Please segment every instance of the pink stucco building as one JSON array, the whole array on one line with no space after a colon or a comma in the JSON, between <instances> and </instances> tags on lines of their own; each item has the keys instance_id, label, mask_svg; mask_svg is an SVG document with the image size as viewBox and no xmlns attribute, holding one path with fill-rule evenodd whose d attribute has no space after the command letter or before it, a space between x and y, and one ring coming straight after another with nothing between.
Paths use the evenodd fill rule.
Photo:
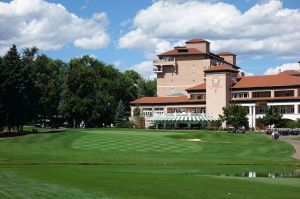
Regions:
<instances>
[{"instance_id":1,"label":"pink stucco building","mask_svg":"<svg viewBox=\"0 0 300 199\"><path fill-rule=\"evenodd\" d=\"M186 46L174 47L176 48L158 55L158 59L153 61L153 72L157 74L157 97L144 97L131 102L131 114L133 115L136 108L140 109L145 120L145 127L149 127L155 120L164 121L160 124L167 128L179 127L198 128L205 127L208 121L218 119L219 114L222 114L222 108L232 103L243 105L248 113L249 123L249 127L257 128L257 119L263 116L266 106L275 106L283 115L283 117L294 120L300 117L300 66L298 71L285 71L275 75L251 76L244 76L240 69L236 64L236 55L230 52L223 52L215 54L210 51L210 43L203 39L193 39L186 42Z\"/></svg>"}]
</instances>

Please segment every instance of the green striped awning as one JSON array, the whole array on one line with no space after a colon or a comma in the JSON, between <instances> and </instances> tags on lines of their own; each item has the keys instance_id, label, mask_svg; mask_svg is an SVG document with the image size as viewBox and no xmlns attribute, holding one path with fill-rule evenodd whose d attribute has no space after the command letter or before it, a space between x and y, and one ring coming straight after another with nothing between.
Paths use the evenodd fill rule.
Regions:
<instances>
[{"instance_id":1,"label":"green striped awning","mask_svg":"<svg viewBox=\"0 0 300 199\"><path fill-rule=\"evenodd\" d=\"M195 123L202 122L214 121L215 120L212 116L204 115L201 115L197 116L162 116L156 117L151 120L153 122L189 122L187 121Z\"/></svg>"}]
</instances>

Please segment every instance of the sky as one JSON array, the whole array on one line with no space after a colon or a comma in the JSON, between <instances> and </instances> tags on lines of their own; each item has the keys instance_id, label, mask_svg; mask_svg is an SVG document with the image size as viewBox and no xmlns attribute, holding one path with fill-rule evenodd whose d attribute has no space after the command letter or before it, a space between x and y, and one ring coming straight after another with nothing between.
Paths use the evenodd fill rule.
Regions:
<instances>
[{"instance_id":1,"label":"sky","mask_svg":"<svg viewBox=\"0 0 300 199\"><path fill-rule=\"evenodd\" d=\"M60 0L0 0L0 56L4 54L13 43L21 50L27 47L36 46L43 53L54 59L61 59L66 62L73 58L88 54L108 64L112 64L121 71L132 69L140 73L146 78L153 78L152 67L152 60L157 58L157 54L167 51L178 45L184 45L185 41L194 38L202 38L210 41L212 52L231 51L237 55L238 66L249 75L274 74L280 70L299 69L298 62L300 58L300 0L192 0L188 1L180 0Z\"/></svg>"}]
</instances>

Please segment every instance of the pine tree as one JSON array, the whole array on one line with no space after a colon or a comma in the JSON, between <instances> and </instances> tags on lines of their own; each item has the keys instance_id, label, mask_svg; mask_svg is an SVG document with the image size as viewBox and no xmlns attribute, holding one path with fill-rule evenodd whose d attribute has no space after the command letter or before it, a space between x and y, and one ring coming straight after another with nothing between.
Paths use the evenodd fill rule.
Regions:
<instances>
[{"instance_id":1,"label":"pine tree","mask_svg":"<svg viewBox=\"0 0 300 199\"><path fill-rule=\"evenodd\" d=\"M0 96L0 133L2 132L4 127L5 121L5 115L3 103L3 95L4 87L3 89L4 84L3 86L4 74L3 59L4 58L0 57L0 93L2 93Z\"/></svg>"},{"instance_id":2,"label":"pine tree","mask_svg":"<svg viewBox=\"0 0 300 199\"><path fill-rule=\"evenodd\" d=\"M19 54L15 45L14 44L3 58L1 70L2 70L1 86L2 94L2 102L3 110L5 117L6 124L9 132L14 128L18 131L22 130L22 126L27 122L31 120L32 116L32 108L31 104L32 100L32 90L34 89L32 79L30 75L31 69L29 65L22 61L20 54Z\"/></svg>"},{"instance_id":3,"label":"pine tree","mask_svg":"<svg viewBox=\"0 0 300 199\"><path fill-rule=\"evenodd\" d=\"M122 100L120 100L116 109L115 118L115 126L120 128L121 126L122 128L126 120L126 117L125 106Z\"/></svg>"}]
</instances>

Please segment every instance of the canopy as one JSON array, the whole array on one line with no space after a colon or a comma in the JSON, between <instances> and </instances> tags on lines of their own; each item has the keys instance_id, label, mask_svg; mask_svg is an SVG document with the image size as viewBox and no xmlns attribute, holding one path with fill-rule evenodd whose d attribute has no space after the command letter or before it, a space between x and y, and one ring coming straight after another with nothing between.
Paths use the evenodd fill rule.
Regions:
<instances>
[{"instance_id":1,"label":"canopy","mask_svg":"<svg viewBox=\"0 0 300 199\"><path fill-rule=\"evenodd\" d=\"M187 115L177 115L171 116L165 115L167 116L159 116L155 118L152 119L151 122L156 123L168 123L172 122L172 123L176 122L180 123L183 122L200 123L211 121L213 121L215 120L212 116L204 115L191 116Z\"/></svg>"}]
</instances>

